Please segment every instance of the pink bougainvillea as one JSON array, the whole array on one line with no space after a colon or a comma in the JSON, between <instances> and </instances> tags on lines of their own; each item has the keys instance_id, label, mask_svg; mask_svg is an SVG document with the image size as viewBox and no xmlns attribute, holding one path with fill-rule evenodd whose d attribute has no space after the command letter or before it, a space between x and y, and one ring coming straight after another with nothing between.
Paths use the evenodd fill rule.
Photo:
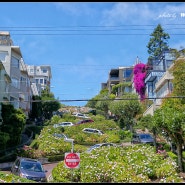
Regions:
<instances>
[{"instance_id":1,"label":"pink bougainvillea","mask_svg":"<svg viewBox=\"0 0 185 185\"><path fill-rule=\"evenodd\" d=\"M134 80L133 78L134 86L135 88L137 93L140 95L140 99L143 100L145 97L145 82L144 82L145 80L147 65L146 65L142 63L139 63L135 65L134 68L133 73L134 71Z\"/></svg>"}]
</instances>

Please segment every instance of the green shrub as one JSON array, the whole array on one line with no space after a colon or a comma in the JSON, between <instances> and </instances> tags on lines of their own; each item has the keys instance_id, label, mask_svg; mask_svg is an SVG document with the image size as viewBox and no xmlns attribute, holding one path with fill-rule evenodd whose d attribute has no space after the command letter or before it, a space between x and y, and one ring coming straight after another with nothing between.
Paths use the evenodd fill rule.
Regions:
<instances>
[{"instance_id":1,"label":"green shrub","mask_svg":"<svg viewBox=\"0 0 185 185\"><path fill-rule=\"evenodd\" d=\"M37 141L37 139L34 139L30 145L30 147L34 149L38 149L39 145Z\"/></svg>"},{"instance_id":2,"label":"green shrub","mask_svg":"<svg viewBox=\"0 0 185 185\"><path fill-rule=\"evenodd\" d=\"M182 152L182 156L185 160L185 151Z\"/></svg>"},{"instance_id":3,"label":"green shrub","mask_svg":"<svg viewBox=\"0 0 185 185\"><path fill-rule=\"evenodd\" d=\"M164 143L163 146L164 150L166 150L166 152L171 151L171 149L170 144L166 143Z\"/></svg>"},{"instance_id":4,"label":"green shrub","mask_svg":"<svg viewBox=\"0 0 185 185\"><path fill-rule=\"evenodd\" d=\"M64 161L62 160L64 160L65 154L57 154L59 155L46 156L48 158L48 162Z\"/></svg>"},{"instance_id":5,"label":"green shrub","mask_svg":"<svg viewBox=\"0 0 185 185\"><path fill-rule=\"evenodd\" d=\"M173 160L177 161L178 157L178 156L171 151L170 151L166 153L169 154L167 155L173 159Z\"/></svg>"},{"instance_id":6,"label":"green shrub","mask_svg":"<svg viewBox=\"0 0 185 185\"><path fill-rule=\"evenodd\" d=\"M53 116L52 117L50 122L52 125L55 124L59 123L59 121L61 117L57 115L55 115Z\"/></svg>"},{"instance_id":7,"label":"green shrub","mask_svg":"<svg viewBox=\"0 0 185 185\"><path fill-rule=\"evenodd\" d=\"M29 180L25 178L22 178L16 175L14 175L10 173L10 175L8 172L8 174L4 172L0 172L0 179L6 182L7 183L37 183L35 181Z\"/></svg>"}]
</instances>

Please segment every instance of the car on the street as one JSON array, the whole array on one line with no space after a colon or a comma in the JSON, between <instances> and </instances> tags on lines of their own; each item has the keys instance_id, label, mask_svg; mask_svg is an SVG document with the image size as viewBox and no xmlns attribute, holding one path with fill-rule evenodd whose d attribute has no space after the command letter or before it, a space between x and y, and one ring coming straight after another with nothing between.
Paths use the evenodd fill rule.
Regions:
<instances>
[{"instance_id":1,"label":"car on the street","mask_svg":"<svg viewBox=\"0 0 185 185\"><path fill-rule=\"evenodd\" d=\"M80 113L78 113L74 114L75 117L82 118L89 119L89 117L84 114Z\"/></svg>"},{"instance_id":2,"label":"car on the street","mask_svg":"<svg viewBox=\"0 0 185 185\"><path fill-rule=\"evenodd\" d=\"M62 123L54 124L53 127L55 128L60 127L71 126L75 125L71 122L60 122Z\"/></svg>"},{"instance_id":3,"label":"car on the street","mask_svg":"<svg viewBox=\"0 0 185 185\"><path fill-rule=\"evenodd\" d=\"M68 138L65 134L61 133L62 134L58 133L54 133L53 136L57 138L62 138L67 139Z\"/></svg>"},{"instance_id":4,"label":"car on the street","mask_svg":"<svg viewBox=\"0 0 185 185\"><path fill-rule=\"evenodd\" d=\"M154 140L153 136L149 133L134 133L132 137L131 142L133 144L147 144L154 145Z\"/></svg>"},{"instance_id":5,"label":"car on the street","mask_svg":"<svg viewBox=\"0 0 185 185\"><path fill-rule=\"evenodd\" d=\"M103 131L97 129L89 128L84 128L82 131L86 133L96 134L103 135L104 134Z\"/></svg>"},{"instance_id":6,"label":"car on the street","mask_svg":"<svg viewBox=\"0 0 185 185\"><path fill-rule=\"evenodd\" d=\"M112 143L98 143L100 144L96 144L90 147L85 151L88 153L89 153L93 150L101 147L107 147L114 146L118 146L116 144Z\"/></svg>"},{"instance_id":7,"label":"car on the street","mask_svg":"<svg viewBox=\"0 0 185 185\"><path fill-rule=\"evenodd\" d=\"M86 120L81 120L76 123L76 125L87 123L90 123L95 121L91 119L84 119Z\"/></svg>"},{"instance_id":8,"label":"car on the street","mask_svg":"<svg viewBox=\"0 0 185 185\"><path fill-rule=\"evenodd\" d=\"M39 161L35 159L28 158L22 157L17 157L12 166L11 167L11 173L15 175L19 176L23 178L28 178L26 179L32 180L38 182L47 182L46 172L47 172L43 167L40 161Z\"/></svg>"}]
</instances>

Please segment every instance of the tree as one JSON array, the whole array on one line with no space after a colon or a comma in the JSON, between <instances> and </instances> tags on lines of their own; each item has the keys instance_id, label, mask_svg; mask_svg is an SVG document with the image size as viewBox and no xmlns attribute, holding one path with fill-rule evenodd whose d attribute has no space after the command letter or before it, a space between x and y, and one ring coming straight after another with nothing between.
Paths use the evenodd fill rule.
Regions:
<instances>
[{"instance_id":1,"label":"tree","mask_svg":"<svg viewBox=\"0 0 185 185\"><path fill-rule=\"evenodd\" d=\"M173 95L176 96L184 96L185 92L185 85L184 81L185 77L185 58L183 57L179 57L178 59L174 61L174 64L170 70L172 72L173 76L174 77L172 81L174 89L173 87ZM185 104L185 98L181 98L182 102L180 103Z\"/></svg>"},{"instance_id":2,"label":"tree","mask_svg":"<svg viewBox=\"0 0 185 185\"><path fill-rule=\"evenodd\" d=\"M181 104L179 99L173 100L175 99L166 99L162 106L154 112L153 121L154 126L162 133L163 132L167 133L168 136L171 140L176 145L177 149L178 162L178 166L180 171L183 171L182 160L182 147L184 143L185 127L184 122L185 124L185 114L184 109L185 111L185 106Z\"/></svg>"},{"instance_id":3,"label":"tree","mask_svg":"<svg viewBox=\"0 0 185 185\"><path fill-rule=\"evenodd\" d=\"M160 24L158 24L156 28L155 28L153 32L150 36L153 36L150 39L150 40L147 46L149 55L149 59L154 59L160 55L162 51L169 48L167 40L170 38L169 34L164 32L164 31Z\"/></svg>"},{"instance_id":4,"label":"tree","mask_svg":"<svg viewBox=\"0 0 185 185\"><path fill-rule=\"evenodd\" d=\"M169 95L167 96L170 98L163 99L162 102L161 108L155 111L154 114L154 124L158 130L165 132L170 139L176 146L177 150L178 162L179 170L181 171L183 170L182 163L182 146L184 146L185 140L185 109L185 98L181 98L179 97L184 96L185 92L185 87L184 83L185 73L184 74L185 66L185 58L180 57L180 52L177 51L175 56L179 58L174 61L174 64L170 70L174 78L172 81L173 85L173 92ZM177 98L171 98L169 97L174 97L176 96Z\"/></svg>"},{"instance_id":5,"label":"tree","mask_svg":"<svg viewBox=\"0 0 185 185\"><path fill-rule=\"evenodd\" d=\"M38 118L42 116L43 113L42 108L41 97L39 96L33 96L32 99L33 100L32 105L32 109L30 117L34 119L34 118Z\"/></svg>"},{"instance_id":6,"label":"tree","mask_svg":"<svg viewBox=\"0 0 185 185\"><path fill-rule=\"evenodd\" d=\"M104 116L108 118L109 105L111 104L112 100L114 100L116 96L113 94L109 94L109 93L108 89L102 89L104 90L100 91L100 93L97 100L98 100L95 106L97 110L98 109L102 111L103 111L104 115Z\"/></svg>"},{"instance_id":7,"label":"tree","mask_svg":"<svg viewBox=\"0 0 185 185\"><path fill-rule=\"evenodd\" d=\"M10 139L7 141L7 145L10 146L15 146L19 144L20 144L20 137L26 123L26 116L21 109L14 109L13 105L8 105L2 104L2 111L3 125L1 127L1 131L9 134Z\"/></svg>"},{"instance_id":8,"label":"tree","mask_svg":"<svg viewBox=\"0 0 185 185\"><path fill-rule=\"evenodd\" d=\"M42 94L41 98L42 102L42 110L45 118L47 119L51 119L52 115L53 117L53 112L58 110L61 106L60 102L58 101L54 98L54 94L48 91L50 90L47 88L43 90L41 94Z\"/></svg>"},{"instance_id":9,"label":"tree","mask_svg":"<svg viewBox=\"0 0 185 185\"><path fill-rule=\"evenodd\" d=\"M117 116L118 116L119 119L121 124L123 124L124 121L124 126L125 124L132 133L133 131L133 126L135 122L136 115L140 113L141 111L141 105L138 99L138 98L137 94L129 93L121 97L126 100L116 100L116 99L111 103L109 107L111 112Z\"/></svg>"},{"instance_id":10,"label":"tree","mask_svg":"<svg viewBox=\"0 0 185 185\"><path fill-rule=\"evenodd\" d=\"M85 106L88 107L92 108L96 108L97 101L99 96L97 94L96 96L90 99Z\"/></svg>"}]
</instances>

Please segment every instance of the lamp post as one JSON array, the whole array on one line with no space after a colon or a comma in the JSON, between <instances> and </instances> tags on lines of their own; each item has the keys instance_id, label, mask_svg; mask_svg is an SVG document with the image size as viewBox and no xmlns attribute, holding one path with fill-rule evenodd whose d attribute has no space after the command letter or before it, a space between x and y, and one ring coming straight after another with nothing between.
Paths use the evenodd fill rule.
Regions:
<instances>
[{"instance_id":1,"label":"lamp post","mask_svg":"<svg viewBox=\"0 0 185 185\"><path fill-rule=\"evenodd\" d=\"M64 139L64 141L69 142L71 142L72 146L71 153L73 153L73 147L74 149L73 144L74 139L68 138L66 139ZM71 182L73 182L73 170L71 168Z\"/></svg>"},{"instance_id":2,"label":"lamp post","mask_svg":"<svg viewBox=\"0 0 185 185\"><path fill-rule=\"evenodd\" d=\"M73 143L74 139L68 138L63 141L70 142L71 142L72 146L71 152L73 153L74 146Z\"/></svg>"}]
</instances>

